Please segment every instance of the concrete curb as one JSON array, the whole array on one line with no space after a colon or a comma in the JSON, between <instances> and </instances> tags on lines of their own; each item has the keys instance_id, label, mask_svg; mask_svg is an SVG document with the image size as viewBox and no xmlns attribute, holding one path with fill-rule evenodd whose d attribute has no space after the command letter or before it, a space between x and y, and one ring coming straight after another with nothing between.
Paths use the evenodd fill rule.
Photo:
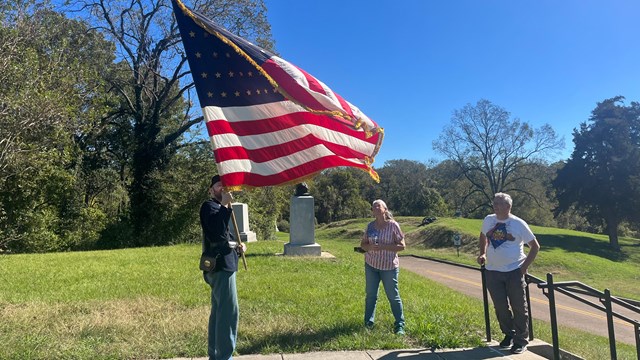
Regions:
<instances>
[{"instance_id":1,"label":"concrete curb","mask_svg":"<svg viewBox=\"0 0 640 360\"><path fill-rule=\"evenodd\" d=\"M528 351L522 354L515 355L506 350L499 350L497 342L493 341L486 347L451 349L409 349L385 350L339 351L330 351L284 354L260 354L235 356L233 360L489 360L493 359L508 360L531 360L552 359L553 349L551 345L542 341L535 339L528 345ZM581 358L569 353L561 352L561 359L581 360ZM171 360L209 360L205 357L199 358L180 358Z\"/></svg>"}]
</instances>

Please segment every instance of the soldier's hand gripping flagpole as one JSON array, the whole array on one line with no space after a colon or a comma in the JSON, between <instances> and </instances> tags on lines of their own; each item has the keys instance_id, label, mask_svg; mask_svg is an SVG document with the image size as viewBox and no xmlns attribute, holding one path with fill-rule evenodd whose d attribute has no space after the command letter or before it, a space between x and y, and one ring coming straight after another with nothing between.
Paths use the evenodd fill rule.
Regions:
<instances>
[{"instance_id":1,"label":"soldier's hand gripping flagpole","mask_svg":"<svg viewBox=\"0 0 640 360\"><path fill-rule=\"evenodd\" d=\"M238 245L243 264L245 270L247 270L246 258L245 257L245 252L243 248L243 244L241 238L237 224L234 211L233 210L233 205L232 207L232 220L235 230L236 234L236 238L238 242Z\"/></svg>"},{"instance_id":2,"label":"soldier's hand gripping flagpole","mask_svg":"<svg viewBox=\"0 0 640 360\"><path fill-rule=\"evenodd\" d=\"M240 252L245 270L247 270L246 259L244 254L244 250L243 245L235 216L235 212L233 210L233 204L232 206L233 197L232 193L225 188L222 193L222 201L223 205L228 207L231 211L231 218L235 229L236 239L238 246L235 250Z\"/></svg>"}]
</instances>

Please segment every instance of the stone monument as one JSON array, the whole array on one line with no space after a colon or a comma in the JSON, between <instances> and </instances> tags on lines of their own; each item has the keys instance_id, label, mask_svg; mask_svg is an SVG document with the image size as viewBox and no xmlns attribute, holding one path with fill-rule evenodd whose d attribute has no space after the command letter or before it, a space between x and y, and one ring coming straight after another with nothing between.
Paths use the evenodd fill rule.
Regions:
<instances>
[{"instance_id":1,"label":"stone monument","mask_svg":"<svg viewBox=\"0 0 640 360\"><path fill-rule=\"evenodd\" d=\"M290 212L290 242L284 245L284 255L291 256L321 256L321 246L315 242L315 227L314 204L314 199L308 192L308 188L306 183L300 183L296 188L294 195L291 199Z\"/></svg>"},{"instance_id":2,"label":"stone monument","mask_svg":"<svg viewBox=\"0 0 640 360\"><path fill-rule=\"evenodd\" d=\"M253 242L257 241L256 233L249 230L249 226L248 205L244 203L232 203L233 214L234 213L240 236L242 242Z\"/></svg>"}]
</instances>

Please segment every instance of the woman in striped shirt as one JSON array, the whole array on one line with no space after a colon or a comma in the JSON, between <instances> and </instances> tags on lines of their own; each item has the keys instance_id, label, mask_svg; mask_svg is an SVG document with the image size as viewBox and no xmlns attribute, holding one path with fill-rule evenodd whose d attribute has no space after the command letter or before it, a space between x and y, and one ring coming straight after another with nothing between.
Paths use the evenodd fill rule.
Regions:
<instances>
[{"instance_id":1,"label":"woman in striped shirt","mask_svg":"<svg viewBox=\"0 0 640 360\"><path fill-rule=\"evenodd\" d=\"M366 327L372 328L375 320L375 314L379 285L380 281L382 283L395 319L394 332L399 335L404 335L404 328L405 324L403 310L403 306L398 287L399 261L397 253L405 249L404 235L401 230L399 225L392 217L384 201L379 199L372 203L372 212L375 220L369 223L360 245L365 251L365 270L366 286L365 315L364 319Z\"/></svg>"}]
</instances>

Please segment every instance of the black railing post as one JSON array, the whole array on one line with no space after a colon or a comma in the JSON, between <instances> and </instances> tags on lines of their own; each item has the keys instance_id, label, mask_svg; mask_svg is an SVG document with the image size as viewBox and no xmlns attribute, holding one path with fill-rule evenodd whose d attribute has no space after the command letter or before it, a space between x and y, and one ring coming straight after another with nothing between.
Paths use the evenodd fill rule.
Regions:
<instances>
[{"instance_id":1,"label":"black railing post","mask_svg":"<svg viewBox=\"0 0 640 360\"><path fill-rule=\"evenodd\" d=\"M611 297L610 290L605 288L604 293L604 303L606 310L606 314L608 329L610 349L611 359L616 360L617 358L614 326L613 319L613 315Z\"/></svg>"},{"instance_id":2,"label":"black railing post","mask_svg":"<svg viewBox=\"0 0 640 360\"><path fill-rule=\"evenodd\" d=\"M554 292L553 277L551 273L547 273L547 277L548 295L550 310L550 316L552 336L553 348L553 356L554 360L560 360L560 351L558 337L558 330L556 314L555 296Z\"/></svg>"},{"instance_id":3,"label":"black railing post","mask_svg":"<svg viewBox=\"0 0 640 360\"><path fill-rule=\"evenodd\" d=\"M528 311L528 317L529 335L529 339L531 342L534 338L533 322L532 318L531 307L530 295L529 282L527 281L527 274L525 274L525 275L526 289L525 287L527 305Z\"/></svg>"},{"instance_id":4,"label":"black railing post","mask_svg":"<svg viewBox=\"0 0 640 360\"><path fill-rule=\"evenodd\" d=\"M635 335L636 347L637 355L637 359L639 359L640 360L640 324L639 326L637 322L635 325L634 323Z\"/></svg>"},{"instance_id":5,"label":"black railing post","mask_svg":"<svg viewBox=\"0 0 640 360\"><path fill-rule=\"evenodd\" d=\"M491 336L489 312L488 300L486 280L486 270L484 265L482 265L481 268L482 291L483 293L483 305L484 307L485 325L487 342L491 342Z\"/></svg>"}]
</instances>

